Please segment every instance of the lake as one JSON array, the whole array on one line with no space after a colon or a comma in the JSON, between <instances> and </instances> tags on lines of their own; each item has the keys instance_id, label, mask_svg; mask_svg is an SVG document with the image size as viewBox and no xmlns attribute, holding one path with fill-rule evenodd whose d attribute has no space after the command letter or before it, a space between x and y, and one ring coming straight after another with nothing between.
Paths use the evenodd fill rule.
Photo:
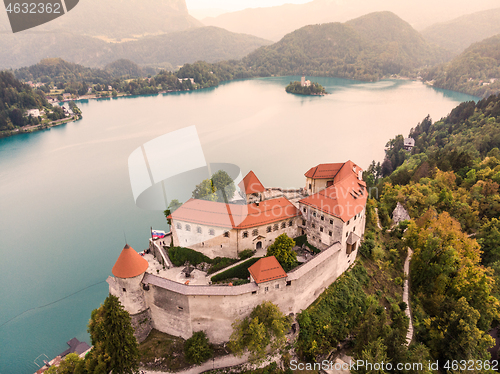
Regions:
<instances>
[{"instance_id":1,"label":"lake","mask_svg":"<svg viewBox=\"0 0 500 374\"><path fill-rule=\"evenodd\" d=\"M406 135L428 114L435 120L444 116L461 101L478 99L468 95L428 87L419 82L391 80L367 83L331 78L312 78L331 94L321 97L299 96L285 93L284 87L290 82L301 77L275 77L229 82L215 88L181 93L78 102L83 112L83 120L39 132L0 139L0 301L0 374L29 374L38 369L34 361L42 353L52 358L67 348L66 342L75 337L90 343L86 328L92 310L98 307L108 294L107 278L126 241L139 252L147 247L151 228L168 229L162 212L142 210L135 206L128 174L128 157L137 147L159 136L195 124L207 162L224 162L239 165L243 175L252 169L266 187L304 187L304 172L319 163L353 161L365 169L373 159L383 161L385 143L397 134ZM43 356L36 361L41 364Z\"/></svg>"}]
</instances>

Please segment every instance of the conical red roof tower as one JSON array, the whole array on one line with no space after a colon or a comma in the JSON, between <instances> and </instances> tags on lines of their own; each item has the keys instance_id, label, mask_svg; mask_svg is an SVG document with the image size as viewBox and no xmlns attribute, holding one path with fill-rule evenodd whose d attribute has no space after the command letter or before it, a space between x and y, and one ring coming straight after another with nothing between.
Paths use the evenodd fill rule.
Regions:
<instances>
[{"instance_id":1,"label":"conical red roof tower","mask_svg":"<svg viewBox=\"0 0 500 374\"><path fill-rule=\"evenodd\" d=\"M112 274L119 278L130 278L135 277L143 273L147 270L148 266L148 262L141 256L131 247L127 244L126 244L112 269Z\"/></svg>"}]
</instances>

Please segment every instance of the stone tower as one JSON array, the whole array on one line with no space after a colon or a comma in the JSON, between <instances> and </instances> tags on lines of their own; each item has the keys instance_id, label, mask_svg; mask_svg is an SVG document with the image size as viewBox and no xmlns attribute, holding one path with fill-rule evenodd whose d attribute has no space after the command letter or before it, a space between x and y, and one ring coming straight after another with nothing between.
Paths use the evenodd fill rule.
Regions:
<instances>
[{"instance_id":1,"label":"stone tower","mask_svg":"<svg viewBox=\"0 0 500 374\"><path fill-rule=\"evenodd\" d=\"M147 308L145 303L143 290L141 281L148 266L148 262L131 247L127 244L123 249L115 264L112 269L112 273L116 277L107 281L110 283L110 293L118 297L124 308L128 311L130 315L134 315L143 311Z\"/></svg>"}]
</instances>

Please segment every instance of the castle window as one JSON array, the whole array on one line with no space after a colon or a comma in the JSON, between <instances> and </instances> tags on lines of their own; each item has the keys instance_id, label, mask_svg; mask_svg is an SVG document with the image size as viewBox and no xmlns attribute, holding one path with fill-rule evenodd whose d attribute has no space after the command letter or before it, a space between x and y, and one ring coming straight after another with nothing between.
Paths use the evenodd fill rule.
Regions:
<instances>
[{"instance_id":1,"label":"castle window","mask_svg":"<svg viewBox=\"0 0 500 374\"><path fill-rule=\"evenodd\" d=\"M126 292L126 288L122 288L123 292Z\"/></svg>"},{"instance_id":2,"label":"castle window","mask_svg":"<svg viewBox=\"0 0 500 374\"><path fill-rule=\"evenodd\" d=\"M257 291L252 291L252 293L253 295L257 293Z\"/></svg>"},{"instance_id":3,"label":"castle window","mask_svg":"<svg viewBox=\"0 0 500 374\"><path fill-rule=\"evenodd\" d=\"M332 231L329 231L329 236L332 236Z\"/></svg>"},{"instance_id":4,"label":"castle window","mask_svg":"<svg viewBox=\"0 0 500 374\"><path fill-rule=\"evenodd\" d=\"M317 216L315 211L314 213L313 211L313 217L316 217Z\"/></svg>"},{"instance_id":5,"label":"castle window","mask_svg":"<svg viewBox=\"0 0 500 374\"><path fill-rule=\"evenodd\" d=\"M272 231L272 227L270 226L269 225L266 229L266 232L269 233Z\"/></svg>"},{"instance_id":6,"label":"castle window","mask_svg":"<svg viewBox=\"0 0 500 374\"><path fill-rule=\"evenodd\" d=\"M305 226L306 225L306 221L304 220L302 220L302 225Z\"/></svg>"},{"instance_id":7,"label":"castle window","mask_svg":"<svg viewBox=\"0 0 500 374\"><path fill-rule=\"evenodd\" d=\"M306 212L306 208L304 206L303 211L305 214Z\"/></svg>"},{"instance_id":8,"label":"castle window","mask_svg":"<svg viewBox=\"0 0 500 374\"><path fill-rule=\"evenodd\" d=\"M286 222L282 222L281 225L281 229L285 229L286 227Z\"/></svg>"},{"instance_id":9,"label":"castle window","mask_svg":"<svg viewBox=\"0 0 500 374\"><path fill-rule=\"evenodd\" d=\"M309 183L309 189L313 188L312 187L311 183L310 185Z\"/></svg>"},{"instance_id":10,"label":"castle window","mask_svg":"<svg viewBox=\"0 0 500 374\"><path fill-rule=\"evenodd\" d=\"M279 225L278 224L274 224L273 229L273 231L277 231L279 229Z\"/></svg>"},{"instance_id":11,"label":"castle window","mask_svg":"<svg viewBox=\"0 0 500 374\"><path fill-rule=\"evenodd\" d=\"M347 231L346 236L347 238L349 233Z\"/></svg>"},{"instance_id":12,"label":"castle window","mask_svg":"<svg viewBox=\"0 0 500 374\"><path fill-rule=\"evenodd\" d=\"M348 220L347 225L351 224L350 223L350 220Z\"/></svg>"},{"instance_id":13,"label":"castle window","mask_svg":"<svg viewBox=\"0 0 500 374\"><path fill-rule=\"evenodd\" d=\"M333 219L330 219L330 224L334 225L333 224Z\"/></svg>"},{"instance_id":14,"label":"castle window","mask_svg":"<svg viewBox=\"0 0 500 374\"><path fill-rule=\"evenodd\" d=\"M322 215L321 218L322 221L324 221L324 215Z\"/></svg>"},{"instance_id":15,"label":"castle window","mask_svg":"<svg viewBox=\"0 0 500 374\"><path fill-rule=\"evenodd\" d=\"M243 232L242 236L243 238L247 238L248 236L248 232L246 231L244 232Z\"/></svg>"},{"instance_id":16,"label":"castle window","mask_svg":"<svg viewBox=\"0 0 500 374\"><path fill-rule=\"evenodd\" d=\"M178 310L182 311L183 309L183 307L179 306L178 305Z\"/></svg>"},{"instance_id":17,"label":"castle window","mask_svg":"<svg viewBox=\"0 0 500 374\"><path fill-rule=\"evenodd\" d=\"M186 231L191 231L191 229L190 225L186 225L186 227L185 225Z\"/></svg>"},{"instance_id":18,"label":"castle window","mask_svg":"<svg viewBox=\"0 0 500 374\"><path fill-rule=\"evenodd\" d=\"M266 293L269 289L269 287L265 287L264 290Z\"/></svg>"},{"instance_id":19,"label":"castle window","mask_svg":"<svg viewBox=\"0 0 500 374\"><path fill-rule=\"evenodd\" d=\"M321 228L320 226L320 232L323 232L324 231L322 226Z\"/></svg>"},{"instance_id":20,"label":"castle window","mask_svg":"<svg viewBox=\"0 0 500 374\"><path fill-rule=\"evenodd\" d=\"M276 284L275 287L277 289L279 289L279 284Z\"/></svg>"},{"instance_id":21,"label":"castle window","mask_svg":"<svg viewBox=\"0 0 500 374\"><path fill-rule=\"evenodd\" d=\"M289 221L288 226L291 227L293 226L293 221Z\"/></svg>"},{"instance_id":22,"label":"castle window","mask_svg":"<svg viewBox=\"0 0 500 374\"><path fill-rule=\"evenodd\" d=\"M202 233L202 231L201 227L197 227L197 233L200 234Z\"/></svg>"},{"instance_id":23,"label":"castle window","mask_svg":"<svg viewBox=\"0 0 500 374\"><path fill-rule=\"evenodd\" d=\"M224 233L224 237L229 238L229 231L225 231Z\"/></svg>"},{"instance_id":24,"label":"castle window","mask_svg":"<svg viewBox=\"0 0 500 374\"><path fill-rule=\"evenodd\" d=\"M286 281L286 286L290 286L291 285L291 281Z\"/></svg>"},{"instance_id":25,"label":"castle window","mask_svg":"<svg viewBox=\"0 0 500 374\"><path fill-rule=\"evenodd\" d=\"M176 226L177 229L181 230L182 229L182 225L179 223L177 223Z\"/></svg>"},{"instance_id":26,"label":"castle window","mask_svg":"<svg viewBox=\"0 0 500 374\"><path fill-rule=\"evenodd\" d=\"M315 224L313 222L312 227L313 228L315 228Z\"/></svg>"},{"instance_id":27,"label":"castle window","mask_svg":"<svg viewBox=\"0 0 500 374\"><path fill-rule=\"evenodd\" d=\"M358 219L357 218L357 214L355 217L354 215L354 220Z\"/></svg>"},{"instance_id":28,"label":"castle window","mask_svg":"<svg viewBox=\"0 0 500 374\"><path fill-rule=\"evenodd\" d=\"M253 237L254 236L257 236L258 234L258 229L254 229L252 232Z\"/></svg>"},{"instance_id":29,"label":"castle window","mask_svg":"<svg viewBox=\"0 0 500 374\"><path fill-rule=\"evenodd\" d=\"M215 230L213 229L209 229L209 235L214 236L215 234Z\"/></svg>"}]
</instances>

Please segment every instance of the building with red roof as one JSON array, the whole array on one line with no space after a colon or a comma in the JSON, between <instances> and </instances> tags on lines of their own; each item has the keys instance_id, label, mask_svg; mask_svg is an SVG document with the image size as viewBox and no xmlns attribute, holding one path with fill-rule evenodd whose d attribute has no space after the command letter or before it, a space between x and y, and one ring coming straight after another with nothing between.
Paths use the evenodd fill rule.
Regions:
<instances>
[{"instance_id":1,"label":"building with red roof","mask_svg":"<svg viewBox=\"0 0 500 374\"><path fill-rule=\"evenodd\" d=\"M270 256L262 258L248 268L251 278L251 280L258 284L268 282L287 277L287 274L282 267L278 261L274 256Z\"/></svg>"},{"instance_id":2,"label":"building with red roof","mask_svg":"<svg viewBox=\"0 0 500 374\"><path fill-rule=\"evenodd\" d=\"M307 234L307 241L321 251L316 254L303 256L306 261L287 273L274 256L261 258L248 268L250 282L238 286L210 284L204 274L198 275L203 282L195 282L197 272L190 274L192 282L175 272L167 272L170 276L148 269L146 261L127 244L120 254L112 271L114 276L108 278L110 293L118 297L130 315L138 340L143 341L153 328L166 333L187 339L196 331L204 330L213 343L227 342L231 335L233 322L249 315L256 305L269 301L275 303L285 314L298 313L312 304L317 297L353 264L364 233L365 223L365 209L368 193L366 186L361 177L362 169L351 161L343 163L320 164L306 171L306 189L286 190L278 188L264 188L253 172L249 172L240 185L245 194L255 198L255 202L245 204L227 203L190 199L169 216L172 222L170 235L174 245L195 249L212 258L219 256L236 258L244 249L266 249L281 233L293 238ZM163 242L150 239L150 251L160 263L169 268L168 251L164 251ZM151 269L157 269L156 261Z\"/></svg>"},{"instance_id":3,"label":"building with red roof","mask_svg":"<svg viewBox=\"0 0 500 374\"><path fill-rule=\"evenodd\" d=\"M311 195L299 201L299 206L303 217L301 228L303 234L307 234L308 242L323 250L339 240L347 251L354 252L359 244L365 228L365 208L368 195L366 184L362 179L362 169L352 162L351 160L343 164L321 164L309 170L306 174L306 190ZM349 236L351 243L346 243ZM355 235L348 236L352 233Z\"/></svg>"},{"instance_id":4,"label":"building with red roof","mask_svg":"<svg viewBox=\"0 0 500 374\"><path fill-rule=\"evenodd\" d=\"M242 193L245 194L247 203L251 203L258 202L263 200L263 193L265 192L265 188L253 171L250 171L243 179L238 185Z\"/></svg>"},{"instance_id":5,"label":"building with red roof","mask_svg":"<svg viewBox=\"0 0 500 374\"><path fill-rule=\"evenodd\" d=\"M239 186L247 197L247 204L231 204L195 199L190 199L172 214L172 234L174 246L183 246L199 251L212 258L219 256L236 258L239 253L246 249L254 249L267 248L280 234L285 233L292 238L306 234L309 242L321 250L338 241L347 246L346 240L349 232L354 232L360 239L364 232L364 211L367 198L366 185L361 179L362 169L351 161L343 163L331 163L318 165L305 172L306 182L303 197L294 204L283 196L264 200L266 189L252 170L243 179ZM351 244L351 248L355 248L360 242ZM253 199L253 204L248 202Z\"/></svg>"},{"instance_id":6,"label":"building with red roof","mask_svg":"<svg viewBox=\"0 0 500 374\"><path fill-rule=\"evenodd\" d=\"M148 266L148 262L141 256L131 247L127 244L126 244L112 269L112 273L117 277L122 278L132 278L142 274L147 270Z\"/></svg>"},{"instance_id":7,"label":"building with red roof","mask_svg":"<svg viewBox=\"0 0 500 374\"><path fill-rule=\"evenodd\" d=\"M212 258L219 256L236 258L238 253L246 249L257 249L264 248L273 243L276 237L284 233L291 237L297 236L299 211L285 196L273 199L244 205L238 204L229 204L197 199L190 199L169 216L172 220L172 234L174 246L182 246L197 250Z\"/></svg>"}]
</instances>

